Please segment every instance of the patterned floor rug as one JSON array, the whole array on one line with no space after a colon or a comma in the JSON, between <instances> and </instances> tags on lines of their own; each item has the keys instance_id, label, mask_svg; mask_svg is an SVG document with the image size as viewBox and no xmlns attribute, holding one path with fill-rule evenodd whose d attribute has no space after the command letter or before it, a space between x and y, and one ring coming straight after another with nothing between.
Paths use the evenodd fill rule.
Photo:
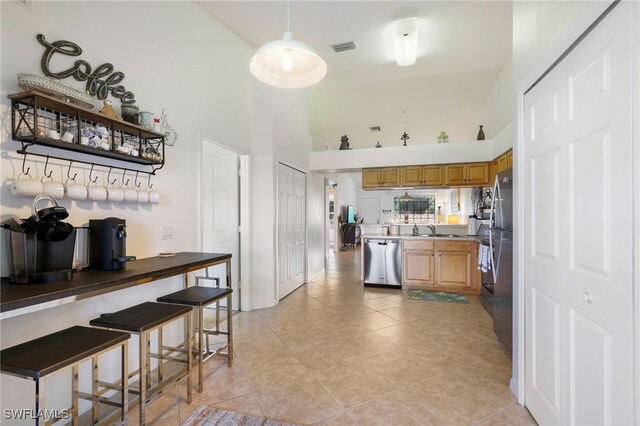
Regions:
<instances>
[{"instance_id":1,"label":"patterned floor rug","mask_svg":"<svg viewBox=\"0 0 640 426\"><path fill-rule=\"evenodd\" d=\"M205 406L201 406L192 412L192 413L185 421L181 423L181 426L296 426L292 424L280 422L264 418L223 410L221 410Z\"/></svg>"},{"instance_id":2,"label":"patterned floor rug","mask_svg":"<svg viewBox=\"0 0 640 426\"><path fill-rule=\"evenodd\" d=\"M453 293L435 292L420 290L408 290L408 299L415 300L420 300L440 302L462 304L469 304L468 300L463 294L459 293Z\"/></svg>"}]
</instances>

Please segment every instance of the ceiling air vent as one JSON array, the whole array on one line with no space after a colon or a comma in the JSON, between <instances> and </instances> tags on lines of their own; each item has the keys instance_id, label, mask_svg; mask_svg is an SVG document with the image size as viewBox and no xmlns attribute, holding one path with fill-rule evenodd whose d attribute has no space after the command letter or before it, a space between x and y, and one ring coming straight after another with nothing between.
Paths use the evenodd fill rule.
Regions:
<instances>
[{"instance_id":1,"label":"ceiling air vent","mask_svg":"<svg viewBox=\"0 0 640 426\"><path fill-rule=\"evenodd\" d=\"M350 42L341 43L332 45L333 50L337 53L356 49L357 47L356 43L354 41L350 41Z\"/></svg>"},{"instance_id":2,"label":"ceiling air vent","mask_svg":"<svg viewBox=\"0 0 640 426\"><path fill-rule=\"evenodd\" d=\"M370 129L371 132L380 132L381 130L380 126L371 126Z\"/></svg>"}]
</instances>

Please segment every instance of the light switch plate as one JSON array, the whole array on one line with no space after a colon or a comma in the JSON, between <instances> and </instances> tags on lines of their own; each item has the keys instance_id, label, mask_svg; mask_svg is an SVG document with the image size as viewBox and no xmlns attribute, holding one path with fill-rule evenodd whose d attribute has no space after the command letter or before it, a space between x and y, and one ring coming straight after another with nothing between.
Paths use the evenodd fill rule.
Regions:
<instances>
[{"instance_id":1,"label":"light switch plate","mask_svg":"<svg viewBox=\"0 0 640 426\"><path fill-rule=\"evenodd\" d=\"M171 225L162 225L161 228L161 239L163 240L172 239L173 237L173 230Z\"/></svg>"}]
</instances>

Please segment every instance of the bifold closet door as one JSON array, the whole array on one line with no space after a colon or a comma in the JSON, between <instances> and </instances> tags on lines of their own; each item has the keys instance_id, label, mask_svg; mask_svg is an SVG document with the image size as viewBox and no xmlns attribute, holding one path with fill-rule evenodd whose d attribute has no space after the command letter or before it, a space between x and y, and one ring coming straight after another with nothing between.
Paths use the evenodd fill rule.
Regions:
<instances>
[{"instance_id":1,"label":"bifold closet door","mask_svg":"<svg viewBox=\"0 0 640 426\"><path fill-rule=\"evenodd\" d=\"M306 251L306 174L282 164L278 163L278 203L277 220L278 238L277 271L278 298L281 299L304 283Z\"/></svg>"},{"instance_id":2,"label":"bifold closet door","mask_svg":"<svg viewBox=\"0 0 640 426\"><path fill-rule=\"evenodd\" d=\"M568 56L525 96L525 293L526 301L525 324L525 404L540 424L593 424L604 425L633 423L633 277L632 214L633 210L632 67L632 4L622 1L598 25Z\"/></svg>"}]
</instances>

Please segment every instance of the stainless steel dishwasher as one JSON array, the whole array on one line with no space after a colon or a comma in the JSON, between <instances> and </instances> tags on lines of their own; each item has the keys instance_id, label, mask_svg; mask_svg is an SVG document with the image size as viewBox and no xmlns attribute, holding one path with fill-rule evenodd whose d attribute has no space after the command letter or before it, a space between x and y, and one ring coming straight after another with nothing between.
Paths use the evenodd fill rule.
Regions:
<instances>
[{"instance_id":1,"label":"stainless steel dishwasher","mask_svg":"<svg viewBox=\"0 0 640 426\"><path fill-rule=\"evenodd\" d=\"M402 259L401 240L390 238L364 238L364 282L365 286L393 287L400 288L402 283Z\"/></svg>"}]
</instances>

